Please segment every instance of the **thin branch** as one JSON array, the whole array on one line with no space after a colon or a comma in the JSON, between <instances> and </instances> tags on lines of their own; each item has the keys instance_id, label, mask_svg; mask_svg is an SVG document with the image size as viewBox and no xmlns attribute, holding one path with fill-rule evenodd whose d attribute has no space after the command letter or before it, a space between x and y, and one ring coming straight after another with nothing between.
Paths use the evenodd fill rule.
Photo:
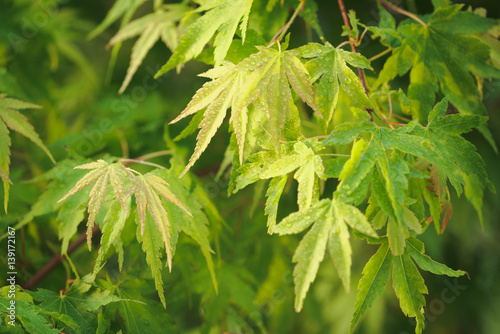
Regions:
<instances>
[{"instance_id":1,"label":"thin branch","mask_svg":"<svg viewBox=\"0 0 500 334\"><path fill-rule=\"evenodd\" d=\"M306 139L316 138L320 139L322 138L326 138L330 136L331 135L319 135L317 136L309 137Z\"/></svg>"},{"instance_id":2,"label":"thin branch","mask_svg":"<svg viewBox=\"0 0 500 334\"><path fill-rule=\"evenodd\" d=\"M65 254L65 258L69 264L72 271L78 280L80 277L76 268L76 267L71 259L68 254Z\"/></svg>"},{"instance_id":3,"label":"thin branch","mask_svg":"<svg viewBox=\"0 0 500 334\"><path fill-rule=\"evenodd\" d=\"M336 47L339 48L340 48L347 44L350 44L355 46L356 44L357 43L351 40L347 40L349 41L345 41L341 43Z\"/></svg>"},{"instance_id":4,"label":"thin branch","mask_svg":"<svg viewBox=\"0 0 500 334\"><path fill-rule=\"evenodd\" d=\"M389 48L372 57L368 59L371 62L379 58L392 51L393 49L391 48Z\"/></svg>"},{"instance_id":5,"label":"thin branch","mask_svg":"<svg viewBox=\"0 0 500 334\"><path fill-rule=\"evenodd\" d=\"M119 140L122 152L122 156L125 158L129 158L129 147L125 137L122 132L123 131L119 131L117 135Z\"/></svg>"},{"instance_id":6,"label":"thin branch","mask_svg":"<svg viewBox=\"0 0 500 334\"><path fill-rule=\"evenodd\" d=\"M349 21L349 20L345 6L343 2L343 0L338 0L338 4L341 12L344 23L345 27L346 25L351 31L351 27ZM353 48L353 52L357 52L355 45ZM348 36L350 36L349 34Z\"/></svg>"},{"instance_id":7,"label":"thin branch","mask_svg":"<svg viewBox=\"0 0 500 334\"><path fill-rule=\"evenodd\" d=\"M172 154L172 150L163 150L161 151L154 152L152 153L146 154L142 156L135 158L135 160L147 160L156 157Z\"/></svg>"},{"instance_id":8,"label":"thin branch","mask_svg":"<svg viewBox=\"0 0 500 334\"><path fill-rule=\"evenodd\" d=\"M397 114L394 114L393 117L397 118L409 123L411 120L407 118Z\"/></svg>"},{"instance_id":9,"label":"thin branch","mask_svg":"<svg viewBox=\"0 0 500 334\"><path fill-rule=\"evenodd\" d=\"M124 158L118 160L123 163L126 166L132 163L137 163L141 164L148 165L162 169L166 168L162 166L157 164L145 161L145 160L150 159L156 157L172 154L172 150L164 150L160 151L151 153L132 159Z\"/></svg>"},{"instance_id":10,"label":"thin branch","mask_svg":"<svg viewBox=\"0 0 500 334\"><path fill-rule=\"evenodd\" d=\"M389 110L390 108L389 113L390 111L389 115L390 116L386 119L389 120L392 118L393 114L393 107L392 102L391 95L389 92L388 96Z\"/></svg>"},{"instance_id":11,"label":"thin branch","mask_svg":"<svg viewBox=\"0 0 500 334\"><path fill-rule=\"evenodd\" d=\"M60 254L55 254L47 264L43 267L24 285L23 284L23 289L27 289L29 290L35 288L43 279L46 276L55 268L61 263L66 260L64 256ZM79 235L77 239L68 245L67 257L83 244L85 243L87 234L88 233L84 232ZM99 226L95 225L91 232L96 234L99 230Z\"/></svg>"},{"instance_id":12,"label":"thin branch","mask_svg":"<svg viewBox=\"0 0 500 334\"><path fill-rule=\"evenodd\" d=\"M305 5L305 0L300 0L300 4L296 9L289 21L274 35L269 44L268 47L272 46L275 42L279 42L283 38L287 31L298 15L303 9Z\"/></svg>"},{"instance_id":13,"label":"thin branch","mask_svg":"<svg viewBox=\"0 0 500 334\"><path fill-rule=\"evenodd\" d=\"M339 8L340 8L344 24L349 30L350 32L351 28L348 17L343 0L338 0ZM359 67L358 68L358 72L363 86L365 91L365 93L368 97L368 92L365 79L363 70ZM358 52L356 47L355 44L351 44L351 48L353 52L357 53ZM351 34L348 34L349 40L353 42L355 42L350 35Z\"/></svg>"},{"instance_id":14,"label":"thin branch","mask_svg":"<svg viewBox=\"0 0 500 334\"><path fill-rule=\"evenodd\" d=\"M380 3L390 9L404 15L413 19L423 26L426 26L426 23L419 18L419 17L412 13L398 7L385 1L386 0L376 0Z\"/></svg>"},{"instance_id":15,"label":"thin branch","mask_svg":"<svg viewBox=\"0 0 500 334\"><path fill-rule=\"evenodd\" d=\"M402 126L403 126L407 125L403 123L393 122L382 120L382 122L386 123L386 124Z\"/></svg>"},{"instance_id":16,"label":"thin branch","mask_svg":"<svg viewBox=\"0 0 500 334\"><path fill-rule=\"evenodd\" d=\"M365 27L365 28L362 33L360 37L358 39L357 45L359 46L365 35L368 31L368 27Z\"/></svg>"},{"instance_id":17,"label":"thin branch","mask_svg":"<svg viewBox=\"0 0 500 334\"><path fill-rule=\"evenodd\" d=\"M124 165L127 165L131 163L137 163L147 165L158 168L163 169L165 169L165 167L158 164L142 160L136 159L120 159L119 161L124 163Z\"/></svg>"},{"instance_id":18,"label":"thin branch","mask_svg":"<svg viewBox=\"0 0 500 334\"><path fill-rule=\"evenodd\" d=\"M341 12L344 23L344 24L349 30L350 32L351 28L348 17L343 0L338 0L338 4ZM362 68L358 67L358 73L366 95L369 96L365 78L364 73ZM373 121L373 109L369 108L365 108L365 109L370 115L372 123ZM356 53L358 52L356 46L353 44L351 44L352 51ZM351 41L353 41L351 36L348 34L350 42Z\"/></svg>"}]
</instances>

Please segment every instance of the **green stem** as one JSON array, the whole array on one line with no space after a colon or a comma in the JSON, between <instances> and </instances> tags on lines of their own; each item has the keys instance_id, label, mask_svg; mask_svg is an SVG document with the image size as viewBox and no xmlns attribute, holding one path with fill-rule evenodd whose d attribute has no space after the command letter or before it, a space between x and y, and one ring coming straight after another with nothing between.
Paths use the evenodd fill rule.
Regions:
<instances>
[{"instance_id":1,"label":"green stem","mask_svg":"<svg viewBox=\"0 0 500 334\"><path fill-rule=\"evenodd\" d=\"M300 4L296 9L289 21L274 35L271 41L268 46L268 47L272 46L275 42L279 42L283 38L287 31L298 15L303 9L305 5L305 0L299 0Z\"/></svg>"},{"instance_id":2,"label":"green stem","mask_svg":"<svg viewBox=\"0 0 500 334\"><path fill-rule=\"evenodd\" d=\"M376 0L380 3L390 9L409 17L413 19L419 23L424 26L427 26L425 25L427 24L414 14L405 10L402 9L394 5L390 4L384 0Z\"/></svg>"},{"instance_id":3,"label":"green stem","mask_svg":"<svg viewBox=\"0 0 500 334\"><path fill-rule=\"evenodd\" d=\"M172 154L172 150L164 150L160 151L154 152L135 158L135 160L147 160L156 157Z\"/></svg>"},{"instance_id":4,"label":"green stem","mask_svg":"<svg viewBox=\"0 0 500 334\"><path fill-rule=\"evenodd\" d=\"M332 156L347 157L351 157L351 155L341 154L326 153L324 154L318 154L321 156Z\"/></svg>"},{"instance_id":5,"label":"green stem","mask_svg":"<svg viewBox=\"0 0 500 334\"><path fill-rule=\"evenodd\" d=\"M150 159L156 157L172 154L172 150L164 150L160 151L154 152L140 156L134 159L124 158L119 159L119 162L123 163L126 166L130 164L131 163L138 163L152 166L163 169L166 167L163 167L163 166L149 162L144 161Z\"/></svg>"},{"instance_id":6,"label":"green stem","mask_svg":"<svg viewBox=\"0 0 500 334\"><path fill-rule=\"evenodd\" d=\"M67 253L65 254L64 255L70 266L76 278L79 279L80 277L74 264L70 258Z\"/></svg>"},{"instance_id":7,"label":"green stem","mask_svg":"<svg viewBox=\"0 0 500 334\"><path fill-rule=\"evenodd\" d=\"M392 48L389 48L385 50L374 56L369 59L367 59L371 62L379 58L392 51Z\"/></svg>"},{"instance_id":8,"label":"green stem","mask_svg":"<svg viewBox=\"0 0 500 334\"><path fill-rule=\"evenodd\" d=\"M165 167L158 164L152 163L147 161L136 159L120 159L120 163L121 162L125 165L127 165L131 163L137 163L145 165L147 165L161 169L165 169Z\"/></svg>"}]
</instances>

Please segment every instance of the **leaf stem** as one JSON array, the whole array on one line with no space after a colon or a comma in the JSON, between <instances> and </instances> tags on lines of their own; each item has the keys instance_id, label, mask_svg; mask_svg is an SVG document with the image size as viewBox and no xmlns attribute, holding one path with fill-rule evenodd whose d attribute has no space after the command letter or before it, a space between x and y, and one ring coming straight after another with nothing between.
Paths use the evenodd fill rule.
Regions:
<instances>
[{"instance_id":1,"label":"leaf stem","mask_svg":"<svg viewBox=\"0 0 500 334\"><path fill-rule=\"evenodd\" d=\"M393 49L391 48L389 48L372 57L368 59L371 62L379 58L392 51Z\"/></svg>"},{"instance_id":2,"label":"leaf stem","mask_svg":"<svg viewBox=\"0 0 500 334\"><path fill-rule=\"evenodd\" d=\"M160 151L154 152L135 158L134 160L147 160L156 157L172 154L172 150L164 150Z\"/></svg>"},{"instance_id":3,"label":"leaf stem","mask_svg":"<svg viewBox=\"0 0 500 334\"><path fill-rule=\"evenodd\" d=\"M156 157L172 154L172 150L164 150L160 151L154 152L132 159L126 158L122 158L118 160L126 166L130 164L131 163L136 163L153 166L159 168L164 169L166 168L162 166L157 164L145 161L145 160L150 159Z\"/></svg>"},{"instance_id":4,"label":"leaf stem","mask_svg":"<svg viewBox=\"0 0 500 334\"><path fill-rule=\"evenodd\" d=\"M165 169L165 167L158 164L142 160L138 159L120 159L120 162L124 163L124 165L126 165L132 163L137 163L151 166L162 169Z\"/></svg>"},{"instance_id":5,"label":"leaf stem","mask_svg":"<svg viewBox=\"0 0 500 334\"><path fill-rule=\"evenodd\" d=\"M419 17L412 13L398 7L385 1L386 0L376 0L380 3L390 9L404 15L413 19L423 26L426 26L426 23L419 18Z\"/></svg>"},{"instance_id":6,"label":"leaf stem","mask_svg":"<svg viewBox=\"0 0 500 334\"><path fill-rule=\"evenodd\" d=\"M394 114L393 117L397 118L409 123L411 120L407 118L397 114Z\"/></svg>"},{"instance_id":7,"label":"leaf stem","mask_svg":"<svg viewBox=\"0 0 500 334\"><path fill-rule=\"evenodd\" d=\"M317 136L309 137L306 139L316 138L320 139L322 138L326 138L330 136L331 135L319 135Z\"/></svg>"},{"instance_id":8,"label":"leaf stem","mask_svg":"<svg viewBox=\"0 0 500 334\"><path fill-rule=\"evenodd\" d=\"M350 41L345 41L341 43L336 47L339 48L340 48L347 44L356 45L356 42L349 40Z\"/></svg>"},{"instance_id":9,"label":"leaf stem","mask_svg":"<svg viewBox=\"0 0 500 334\"><path fill-rule=\"evenodd\" d=\"M119 140L122 152L122 156L125 158L129 158L129 147L126 139L122 131L118 131L117 135Z\"/></svg>"},{"instance_id":10,"label":"leaf stem","mask_svg":"<svg viewBox=\"0 0 500 334\"><path fill-rule=\"evenodd\" d=\"M384 123L392 125L404 126L407 124L402 123L387 121L383 120Z\"/></svg>"},{"instance_id":11,"label":"leaf stem","mask_svg":"<svg viewBox=\"0 0 500 334\"><path fill-rule=\"evenodd\" d=\"M326 153L324 154L319 154L319 156L332 156L347 157L351 157L351 155L341 154Z\"/></svg>"},{"instance_id":12,"label":"leaf stem","mask_svg":"<svg viewBox=\"0 0 500 334\"><path fill-rule=\"evenodd\" d=\"M368 27L365 27L365 28L362 33L360 37L358 38L357 45L359 46L365 35L368 31Z\"/></svg>"},{"instance_id":13,"label":"leaf stem","mask_svg":"<svg viewBox=\"0 0 500 334\"><path fill-rule=\"evenodd\" d=\"M348 17L343 0L338 0L338 4L341 12L344 23L344 24L349 30L350 32L351 28ZM365 78L364 73L362 68L358 67L358 73L366 95L369 96ZM373 122L373 109L369 108L365 108L365 110L369 113L371 118L371 122ZM357 49L355 45L351 43L351 47L353 52L358 53ZM350 35L348 33L348 37L350 41L353 41Z\"/></svg>"},{"instance_id":14,"label":"leaf stem","mask_svg":"<svg viewBox=\"0 0 500 334\"><path fill-rule=\"evenodd\" d=\"M388 124L393 129L394 129L393 125L403 126L407 125L405 123L393 122L389 120L392 119L390 118L398 116L395 114L393 114L393 108L391 96L392 93L388 93L390 94L387 94L389 107L389 116L387 117L381 112L376 114L380 119L383 123Z\"/></svg>"},{"instance_id":15,"label":"leaf stem","mask_svg":"<svg viewBox=\"0 0 500 334\"><path fill-rule=\"evenodd\" d=\"M272 46L275 42L279 42L283 38L287 31L298 15L303 9L305 5L305 0L299 0L300 4L296 9L289 21L275 34L268 45L268 47Z\"/></svg>"},{"instance_id":16,"label":"leaf stem","mask_svg":"<svg viewBox=\"0 0 500 334\"><path fill-rule=\"evenodd\" d=\"M393 107L392 102L391 95L389 92L388 96L389 110L389 117L386 119L389 120L392 118L393 112Z\"/></svg>"},{"instance_id":17,"label":"leaf stem","mask_svg":"<svg viewBox=\"0 0 500 334\"><path fill-rule=\"evenodd\" d=\"M64 254L64 255L70 266L72 270L74 275L75 275L78 280L80 277L76 268L74 264L70 258L68 254Z\"/></svg>"}]
</instances>

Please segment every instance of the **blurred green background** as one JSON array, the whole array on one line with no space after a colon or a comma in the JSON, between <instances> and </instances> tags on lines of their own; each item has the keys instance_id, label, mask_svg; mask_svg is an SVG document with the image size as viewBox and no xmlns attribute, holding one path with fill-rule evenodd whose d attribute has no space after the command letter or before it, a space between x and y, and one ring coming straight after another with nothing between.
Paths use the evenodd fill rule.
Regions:
<instances>
[{"instance_id":1,"label":"blurred green background","mask_svg":"<svg viewBox=\"0 0 500 334\"><path fill-rule=\"evenodd\" d=\"M41 105L44 111L28 111L28 117L57 160L65 159L68 147L83 156L94 157L106 153L120 157L126 150L131 157L165 149L163 138L165 125L181 111L204 81L196 75L210 67L194 61L185 66L180 74L171 72L155 81L151 78L171 54L162 43L157 43L138 70L128 89L121 96L117 93L127 70L133 39L124 43L113 71L109 72L110 51L106 45L119 28L118 22L95 38L88 41L87 34L103 20L115 1L70 1L0 0L0 92ZM220 297L203 295L210 287L191 285L189 263L193 257L200 257L196 248L186 243L178 246L173 274L166 279L167 311L176 321L184 333L194 333L208 315L235 303L231 299L250 299L254 303L247 309L233 305L250 330L256 330L251 317L262 318L271 333L346 333L354 307L356 293L345 294L330 260L325 260L306 300L303 312L297 315L293 310L293 295L291 258L298 239L267 236L262 203L255 203L257 209L252 213L253 188L228 199L226 179L215 181L215 175L229 138L225 130L219 132L195 168L227 223L217 255L224 264L218 271ZM444 234L438 237L432 228L421 237L431 257L453 268L468 271L470 278L451 279L423 273L428 289L425 333L450 334L500 333L500 229L499 224L500 196L486 192L484 200L484 231L472 206L463 197L454 199L453 216ZM41 151L22 137L15 135L13 139L11 178L15 184L12 188L9 214L0 216L2 228L16 221L27 212L41 192L39 186L21 181L40 175L52 167ZM22 257L26 266L20 277L26 280L58 251L59 244L53 219L46 217L24 227L26 242ZM414 323L403 316L390 285L366 315L356 332L373 334L382 333L408 334L414 332ZM327 39L335 46L345 39L340 36L342 21L336 0L318 0L320 23ZM490 114L490 126L496 142L500 144L500 82L484 82L484 102ZM486 163L487 171L496 188L500 189L500 158L478 132L472 132L465 137L475 144ZM362 23L371 24L377 23L376 1L345 0L346 8L355 10ZM375 249L358 240L353 240L353 280L356 286L363 267ZM67 264L56 269L38 286L57 291L68 272ZM499 0L464 1L469 6L486 8L489 17L500 18ZM71 256L82 272L91 271L93 258L84 247ZM431 0L400 1L402 7L420 14L431 13ZM292 46L302 45L309 39L303 21L299 20L292 26ZM358 50L369 58L384 49L367 38ZM146 2L135 14L138 18L152 11L152 2ZM179 143L191 152L195 142L192 136ZM169 130L176 136L188 123L184 121ZM374 71L381 70L385 57L373 62ZM295 199L289 197L289 208L293 211ZM205 302L205 314L196 307ZM57 2L61 7L48 6ZM220 301L227 294L228 301ZM207 274L201 268L199 275Z\"/></svg>"}]
</instances>

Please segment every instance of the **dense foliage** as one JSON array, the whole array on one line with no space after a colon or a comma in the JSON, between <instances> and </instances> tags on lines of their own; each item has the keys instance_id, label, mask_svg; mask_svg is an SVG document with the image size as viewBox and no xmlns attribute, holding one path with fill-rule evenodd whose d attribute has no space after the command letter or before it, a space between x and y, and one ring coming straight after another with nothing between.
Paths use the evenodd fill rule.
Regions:
<instances>
[{"instance_id":1,"label":"dense foliage","mask_svg":"<svg viewBox=\"0 0 500 334\"><path fill-rule=\"evenodd\" d=\"M87 4L77 9L62 1L21 1L3 1L0 6L0 171L3 187L2 231L16 230L15 266L17 280L0 291L1 330L16 333L215 333L394 332L384 314L396 298L403 314L412 320L412 326L401 327L422 334L436 312L426 300L432 275L442 275L456 298L469 275L460 260L448 261L437 249L456 219L454 208L466 197L484 229L483 202L488 192L494 193L497 179L488 177L487 166L471 141L484 141L482 152L498 151L483 100L489 98L500 75L500 21L487 17L486 10L444 0L432 0L432 12L419 16L413 3L407 10L386 1L370 2L378 21L365 24L357 12L345 10L343 1L325 4L311 0L197 0L166 4L160 0L115 0L98 26L89 21L94 5ZM338 46L323 25L320 10L334 6L339 13L334 30ZM15 327L8 316L15 284ZM440 258L439 262L426 254L426 247ZM471 236L464 234L454 247ZM362 325L365 312L370 321Z\"/></svg>"}]
</instances>

